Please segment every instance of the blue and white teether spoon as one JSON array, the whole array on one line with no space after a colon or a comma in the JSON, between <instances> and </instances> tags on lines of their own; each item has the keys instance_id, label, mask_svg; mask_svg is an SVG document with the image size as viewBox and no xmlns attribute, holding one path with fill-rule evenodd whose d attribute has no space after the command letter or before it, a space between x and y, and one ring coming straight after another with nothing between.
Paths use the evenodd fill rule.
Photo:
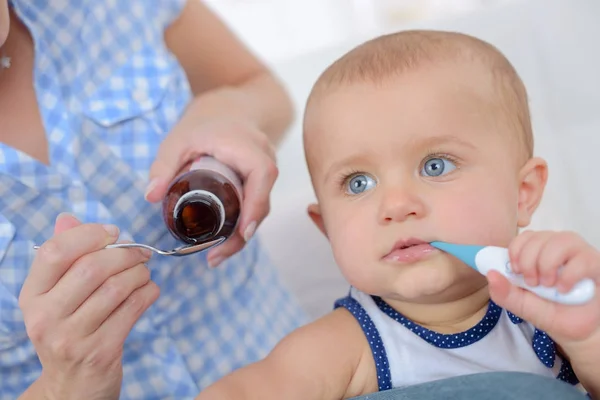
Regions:
<instances>
[{"instance_id":1,"label":"blue and white teether spoon","mask_svg":"<svg viewBox=\"0 0 600 400\"><path fill-rule=\"evenodd\" d=\"M504 276L512 283L517 286L532 292L542 298L566 305L580 305L586 303L595 297L595 282L591 279L587 278L580 281L568 293L561 293L554 287L537 286L533 287L526 284L523 276L513 273L511 267L508 249L494 246L464 245L436 241L429 244L434 247L439 249L459 259L485 276L489 271L493 270L497 271Z\"/></svg>"}]
</instances>

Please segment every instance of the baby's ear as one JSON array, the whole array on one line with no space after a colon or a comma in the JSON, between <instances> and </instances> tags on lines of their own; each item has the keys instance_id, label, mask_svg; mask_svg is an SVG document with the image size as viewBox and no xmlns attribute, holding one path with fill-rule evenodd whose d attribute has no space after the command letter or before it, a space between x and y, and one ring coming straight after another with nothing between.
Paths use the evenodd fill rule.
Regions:
<instances>
[{"instance_id":1,"label":"baby's ear","mask_svg":"<svg viewBox=\"0 0 600 400\"><path fill-rule=\"evenodd\" d=\"M521 228L529 225L533 215L540 203L542 199L548 176L548 170L546 162L540 158L534 157L529 160L522 168L519 175L518 222L518 226Z\"/></svg>"},{"instance_id":2,"label":"baby's ear","mask_svg":"<svg viewBox=\"0 0 600 400\"><path fill-rule=\"evenodd\" d=\"M307 210L308 214L311 219L322 233L327 237L327 233L325 227L322 215L320 210L320 206L317 204L310 204Z\"/></svg>"}]
</instances>

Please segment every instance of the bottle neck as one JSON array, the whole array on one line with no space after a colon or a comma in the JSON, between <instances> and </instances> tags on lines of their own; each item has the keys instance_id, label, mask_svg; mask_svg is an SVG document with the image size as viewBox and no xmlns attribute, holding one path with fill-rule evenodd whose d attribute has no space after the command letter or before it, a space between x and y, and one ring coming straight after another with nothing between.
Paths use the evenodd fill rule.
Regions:
<instances>
[{"instance_id":1,"label":"bottle neck","mask_svg":"<svg viewBox=\"0 0 600 400\"><path fill-rule=\"evenodd\" d=\"M220 199L213 193L205 190L191 190L180 197L175 205L173 212L175 223L185 231L191 240L199 239L203 240L210 236L216 236L221 230L225 222L226 215L224 206Z\"/></svg>"}]
</instances>

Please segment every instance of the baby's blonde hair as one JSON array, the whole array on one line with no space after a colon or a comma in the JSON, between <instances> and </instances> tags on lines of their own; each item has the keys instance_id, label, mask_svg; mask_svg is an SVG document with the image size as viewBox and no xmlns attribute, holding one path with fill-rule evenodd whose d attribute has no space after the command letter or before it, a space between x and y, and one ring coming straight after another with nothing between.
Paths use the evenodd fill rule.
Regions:
<instances>
[{"instance_id":1,"label":"baby's blonde hair","mask_svg":"<svg viewBox=\"0 0 600 400\"><path fill-rule=\"evenodd\" d=\"M328 90L344 85L362 82L371 82L376 84L427 64L431 65L451 61L463 61L482 64L491 72L500 101L499 104L506 118L509 128L518 132L523 156L528 159L533 155L533 137L526 88L513 66L499 50L489 43L468 35L454 32L423 30L411 30L386 35L370 40L355 48L337 60L322 73L315 84L307 102L307 108L312 100Z\"/></svg>"}]
</instances>

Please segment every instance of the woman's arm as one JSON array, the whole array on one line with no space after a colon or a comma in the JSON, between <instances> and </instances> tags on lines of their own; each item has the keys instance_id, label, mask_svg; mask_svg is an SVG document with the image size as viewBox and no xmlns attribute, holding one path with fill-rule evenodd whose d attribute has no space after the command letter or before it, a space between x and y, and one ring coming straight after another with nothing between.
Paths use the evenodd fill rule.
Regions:
<instances>
[{"instance_id":1,"label":"woman's arm","mask_svg":"<svg viewBox=\"0 0 600 400\"><path fill-rule=\"evenodd\" d=\"M18 400L31 400L46 399L47 397L44 389L40 379L38 379L20 396L19 396Z\"/></svg>"},{"instance_id":2,"label":"woman's arm","mask_svg":"<svg viewBox=\"0 0 600 400\"><path fill-rule=\"evenodd\" d=\"M225 115L229 118L236 118L251 122L268 135L274 144L279 143L293 116L292 104L284 88L267 68L247 48L207 6L198 0L189 0L178 18L166 30L165 39L168 47L178 59L185 70L194 94L201 104L199 108L204 115Z\"/></svg>"}]
</instances>

